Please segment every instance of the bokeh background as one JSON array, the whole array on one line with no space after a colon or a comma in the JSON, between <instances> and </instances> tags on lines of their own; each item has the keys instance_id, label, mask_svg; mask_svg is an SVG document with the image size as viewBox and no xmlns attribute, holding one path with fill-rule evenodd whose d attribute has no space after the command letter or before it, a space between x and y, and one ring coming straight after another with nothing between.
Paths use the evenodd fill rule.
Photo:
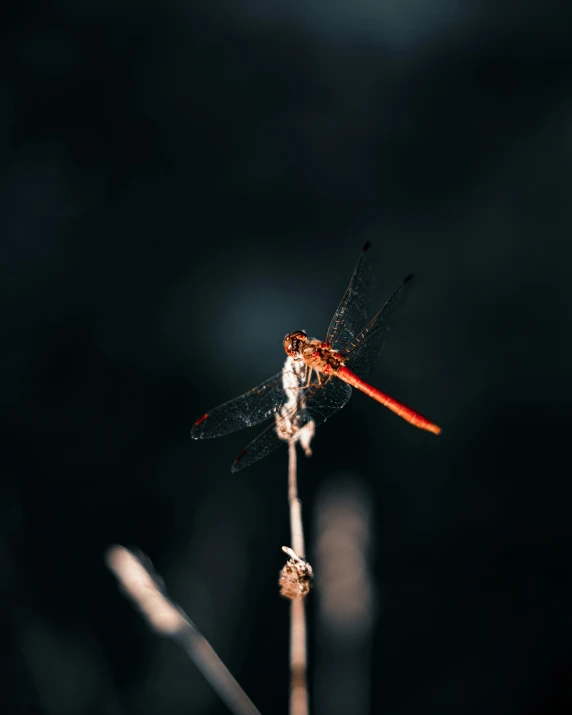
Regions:
<instances>
[{"instance_id":1,"label":"bokeh background","mask_svg":"<svg viewBox=\"0 0 572 715\"><path fill-rule=\"evenodd\" d=\"M0 253L2 304L2 457L0 539L3 647L2 712L49 715L224 714L224 706L175 642L158 639L119 591L102 558L113 542L139 548L150 557L173 595L220 654L263 713L287 713L288 606L277 594L276 580L288 539L285 449L235 476L229 466L257 430L197 443L188 434L197 416L277 372L283 361L282 336L295 328L323 337L363 243L372 240L376 256L375 309L410 270L418 275L371 381L443 426L440 438L414 429L360 394L317 432L310 461L300 457L299 474L310 561L321 563L320 528L338 523L326 517L329 494L354 494L360 529L333 541L353 544L361 572L343 588L366 608L357 631L329 629L319 588L309 600L312 707L314 712L557 715L572 709L570 410L572 55L570 6L562 2L377 0L89 1L13 5L0 24Z\"/></svg>"}]
</instances>

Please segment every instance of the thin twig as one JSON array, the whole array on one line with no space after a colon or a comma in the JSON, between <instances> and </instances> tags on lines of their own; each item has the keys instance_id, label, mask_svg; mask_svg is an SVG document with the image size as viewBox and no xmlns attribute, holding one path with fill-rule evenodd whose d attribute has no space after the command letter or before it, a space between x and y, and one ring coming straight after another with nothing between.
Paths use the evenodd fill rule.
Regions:
<instances>
[{"instance_id":1,"label":"thin twig","mask_svg":"<svg viewBox=\"0 0 572 715\"><path fill-rule=\"evenodd\" d=\"M308 715L309 711L306 669L307 671L306 629L305 608L304 598L294 598L291 602L290 666L291 674L290 707L290 715ZM304 540L301 512L301 504L297 494L297 469L295 440L290 440L289 445L288 496L290 511L291 542L293 550L298 557L303 558L305 553Z\"/></svg>"},{"instance_id":2,"label":"thin twig","mask_svg":"<svg viewBox=\"0 0 572 715\"><path fill-rule=\"evenodd\" d=\"M107 550L106 563L118 579L122 588L133 601L146 618L152 628L161 635L168 636L179 642L217 693L235 715L261 715L211 646L184 612L169 599L159 579L152 571L148 561L146 566L143 561L126 548L116 545Z\"/></svg>"},{"instance_id":3,"label":"thin twig","mask_svg":"<svg viewBox=\"0 0 572 715\"><path fill-rule=\"evenodd\" d=\"M305 413L306 401L302 386L307 377L307 370L304 362L287 357L283 370L283 386L287 400L276 417L276 429L279 438L288 442L289 456L288 479L288 497L290 516L291 542L292 549L283 545L282 549L290 558L281 570L279 582L281 595L291 600L290 665L291 676L290 697L290 715L309 715L307 680L306 621L304 599L310 590L313 573L310 564L306 562L301 506L297 490L297 466L296 443L299 442L306 455L311 456L310 443L314 435L315 425L309 414Z\"/></svg>"},{"instance_id":4,"label":"thin twig","mask_svg":"<svg viewBox=\"0 0 572 715\"><path fill-rule=\"evenodd\" d=\"M296 444L294 440L291 440L288 445L289 450L288 489L288 498L290 511L291 542L293 551L301 558L304 558L305 554L304 536L301 513L301 502L298 498L297 485L297 465Z\"/></svg>"}]
</instances>

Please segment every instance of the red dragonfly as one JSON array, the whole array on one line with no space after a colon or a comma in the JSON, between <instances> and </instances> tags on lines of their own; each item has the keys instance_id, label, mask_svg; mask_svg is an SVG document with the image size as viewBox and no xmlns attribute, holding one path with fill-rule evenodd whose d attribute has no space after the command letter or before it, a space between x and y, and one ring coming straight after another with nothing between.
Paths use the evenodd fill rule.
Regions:
<instances>
[{"instance_id":1,"label":"red dragonfly","mask_svg":"<svg viewBox=\"0 0 572 715\"><path fill-rule=\"evenodd\" d=\"M405 285L411 280L412 274L406 277L374 317L367 323L366 301L372 283L372 273L367 257L370 246L369 241L363 248L346 291L330 323L325 342L308 337L304 331L297 331L286 335L283 342L289 366L249 391L209 411L196 421L191 432L193 439L214 438L275 418L236 458L231 471L235 472L263 458L288 440L288 436L308 426L313 429L341 409L349 401L353 386L382 404L414 426L436 434L441 432L440 428L419 413L367 383L365 379L373 367L390 328L389 322Z\"/></svg>"}]
</instances>

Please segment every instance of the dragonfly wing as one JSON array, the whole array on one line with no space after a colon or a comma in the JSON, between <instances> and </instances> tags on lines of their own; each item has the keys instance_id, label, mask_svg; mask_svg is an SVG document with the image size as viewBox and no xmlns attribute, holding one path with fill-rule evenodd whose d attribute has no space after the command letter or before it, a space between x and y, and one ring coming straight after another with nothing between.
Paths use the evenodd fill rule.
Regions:
<instances>
[{"instance_id":1,"label":"dragonfly wing","mask_svg":"<svg viewBox=\"0 0 572 715\"><path fill-rule=\"evenodd\" d=\"M326 340L334 349L341 349L353 340L365 324L368 316L367 305L373 283L373 273L367 257L370 244L366 243L354 269L349 285L334 315L328 328Z\"/></svg>"},{"instance_id":2,"label":"dragonfly wing","mask_svg":"<svg viewBox=\"0 0 572 715\"><path fill-rule=\"evenodd\" d=\"M212 438L222 436L250 426L256 425L269 418L285 404L287 397L283 385L283 370L278 373L256 387L241 395L212 409L195 422L190 435L195 439Z\"/></svg>"},{"instance_id":3,"label":"dragonfly wing","mask_svg":"<svg viewBox=\"0 0 572 715\"><path fill-rule=\"evenodd\" d=\"M376 362L385 340L391 329L391 320L395 310L402 297L404 288L414 276L409 274L397 288L371 321L340 351L342 357L346 359L348 366L358 377L365 379Z\"/></svg>"},{"instance_id":4,"label":"dragonfly wing","mask_svg":"<svg viewBox=\"0 0 572 715\"><path fill-rule=\"evenodd\" d=\"M349 400L352 393L352 389L348 384L332 375L322 386L316 385L310 388L311 393L306 396L306 403L305 410L309 417L317 426L323 423L330 417L341 409Z\"/></svg>"},{"instance_id":5,"label":"dragonfly wing","mask_svg":"<svg viewBox=\"0 0 572 715\"><path fill-rule=\"evenodd\" d=\"M332 377L321 386L313 385L303 392L296 405L284 415L275 417L275 421L254 439L237 457L230 471L236 472L260 460L288 441L287 435L292 433L292 425L297 432L312 421L316 427L324 422L343 407L349 399L352 391L350 386L337 378Z\"/></svg>"}]
</instances>

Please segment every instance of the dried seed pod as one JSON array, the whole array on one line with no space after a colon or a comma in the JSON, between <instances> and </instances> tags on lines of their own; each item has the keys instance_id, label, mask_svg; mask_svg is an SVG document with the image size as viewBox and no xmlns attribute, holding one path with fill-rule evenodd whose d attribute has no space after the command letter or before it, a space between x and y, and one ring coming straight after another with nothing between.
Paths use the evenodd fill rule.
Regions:
<instances>
[{"instance_id":1,"label":"dried seed pod","mask_svg":"<svg viewBox=\"0 0 572 715\"><path fill-rule=\"evenodd\" d=\"M280 594L286 598L291 599L304 598L309 592L311 588L313 577L313 571L311 565L304 559L298 556L289 547L283 547L283 549L290 557L280 572L279 582L280 588Z\"/></svg>"}]
</instances>

